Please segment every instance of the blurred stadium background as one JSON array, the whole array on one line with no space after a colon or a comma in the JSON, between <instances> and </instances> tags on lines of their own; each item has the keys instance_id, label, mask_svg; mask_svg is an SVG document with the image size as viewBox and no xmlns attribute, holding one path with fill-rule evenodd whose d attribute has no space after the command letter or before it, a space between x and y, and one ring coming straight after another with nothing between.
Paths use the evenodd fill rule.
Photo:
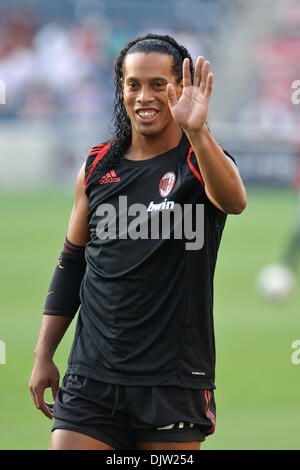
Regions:
<instances>
[{"instance_id":1,"label":"blurred stadium background","mask_svg":"<svg viewBox=\"0 0 300 470\"><path fill-rule=\"evenodd\" d=\"M217 353L216 385L217 417L216 432L203 444L202 449L300 449L300 364L292 343L300 339L299 317L300 305L299 287L283 302L271 302L258 296L255 286L256 275L263 266L279 261L295 224L297 198L294 182L300 152L299 107L292 99L292 83L300 77L300 3L292 0L269 0L248 2L240 0L154 0L150 2L134 0L52 0L48 2L33 0L0 0L0 81L6 85L6 103L0 105L1 300L0 327L0 449L48 449L51 422L33 407L28 387L33 361L33 353L40 327L41 313L52 272L63 242L72 205L75 177L90 148L109 136L113 98L113 66L116 55L129 39L147 32L169 33L186 46L195 58L201 54L210 60L215 79L208 121L214 138L235 156L248 193L248 207L241 216L229 216L221 248L215 279L215 321ZM54 357L63 376L75 325L74 321Z\"/></svg>"}]
</instances>

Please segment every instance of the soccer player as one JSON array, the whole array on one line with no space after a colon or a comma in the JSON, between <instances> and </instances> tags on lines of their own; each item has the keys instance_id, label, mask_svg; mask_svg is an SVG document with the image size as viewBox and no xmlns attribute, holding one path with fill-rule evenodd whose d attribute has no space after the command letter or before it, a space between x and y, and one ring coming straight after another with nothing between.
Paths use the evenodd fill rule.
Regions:
<instances>
[{"instance_id":1,"label":"soccer player","mask_svg":"<svg viewBox=\"0 0 300 470\"><path fill-rule=\"evenodd\" d=\"M73 207L63 249L53 276L47 298L29 386L34 403L48 418L54 417L50 449L177 449L198 450L205 437L215 431L215 351L213 321L213 279L218 249L227 214L240 214L246 206L246 193L234 160L212 137L206 123L213 78L208 61L199 55L194 68L188 51L169 36L149 34L132 41L121 51L115 66L115 131L111 141L94 147L78 174ZM65 375L59 388L59 372L53 360L54 353L80 304L75 335ZM55 405L44 402L44 389L51 386Z\"/></svg>"}]
</instances>

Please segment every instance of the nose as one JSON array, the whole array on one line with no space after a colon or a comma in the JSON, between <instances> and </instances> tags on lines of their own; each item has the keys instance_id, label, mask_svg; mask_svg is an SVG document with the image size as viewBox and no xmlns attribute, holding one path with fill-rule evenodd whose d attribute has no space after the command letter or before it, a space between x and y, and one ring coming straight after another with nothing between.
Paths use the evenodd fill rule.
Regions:
<instances>
[{"instance_id":1,"label":"nose","mask_svg":"<svg viewBox=\"0 0 300 470\"><path fill-rule=\"evenodd\" d=\"M142 103L148 103L153 101L154 99L152 92L150 87L146 86L142 86L137 96L137 102Z\"/></svg>"}]
</instances>

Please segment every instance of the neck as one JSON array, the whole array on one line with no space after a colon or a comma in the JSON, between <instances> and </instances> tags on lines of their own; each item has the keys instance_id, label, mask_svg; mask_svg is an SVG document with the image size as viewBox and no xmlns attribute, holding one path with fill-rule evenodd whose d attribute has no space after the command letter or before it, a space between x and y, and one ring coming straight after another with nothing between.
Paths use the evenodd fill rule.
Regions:
<instances>
[{"instance_id":1,"label":"neck","mask_svg":"<svg viewBox=\"0 0 300 470\"><path fill-rule=\"evenodd\" d=\"M182 132L179 126L176 125L176 127L171 129L167 132L166 131L152 135L142 135L137 133L133 131L132 136L132 141L130 146L126 154L126 158L133 160L142 160L154 157L155 156L164 153L178 145L180 141L182 136Z\"/></svg>"}]
</instances>

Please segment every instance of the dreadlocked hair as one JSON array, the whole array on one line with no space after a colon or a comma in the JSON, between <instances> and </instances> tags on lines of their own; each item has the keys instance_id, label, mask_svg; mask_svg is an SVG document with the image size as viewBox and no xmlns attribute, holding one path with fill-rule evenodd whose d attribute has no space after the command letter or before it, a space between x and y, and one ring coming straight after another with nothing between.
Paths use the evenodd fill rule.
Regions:
<instances>
[{"instance_id":1,"label":"dreadlocked hair","mask_svg":"<svg viewBox=\"0 0 300 470\"><path fill-rule=\"evenodd\" d=\"M189 58L190 67L190 71L192 79L194 74L193 62L190 54L184 46L178 44L175 39L167 35L149 34L137 38L129 42L121 51L116 60L114 69L115 73L114 81L115 87L114 108L113 119L112 144L108 152L99 162L97 166L97 177L99 178L108 170L116 166L131 144L132 132L131 122L129 118L124 104L122 86L122 79L124 75L124 65L125 59L128 54L139 52L146 53L156 52L169 55L173 57L173 72L176 78L178 84L182 79L182 65L185 58Z\"/></svg>"}]
</instances>

